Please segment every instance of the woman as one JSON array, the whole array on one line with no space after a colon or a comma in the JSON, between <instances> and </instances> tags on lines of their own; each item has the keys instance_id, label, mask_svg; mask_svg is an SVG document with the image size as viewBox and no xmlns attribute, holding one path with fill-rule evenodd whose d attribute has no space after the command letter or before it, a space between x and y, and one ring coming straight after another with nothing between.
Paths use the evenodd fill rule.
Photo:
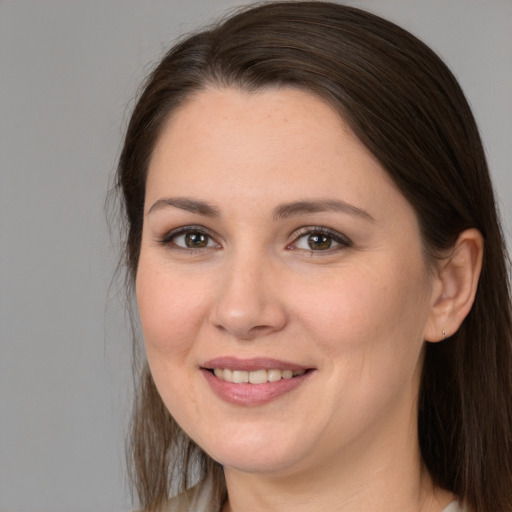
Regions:
<instances>
[{"instance_id":1,"label":"woman","mask_svg":"<svg viewBox=\"0 0 512 512\"><path fill-rule=\"evenodd\" d=\"M211 511L303 510L512 511L510 304L505 251L481 141L469 107L453 75L430 49L399 27L361 10L324 2L277 2L240 12L215 27L185 39L165 56L148 80L132 115L117 173L127 220L126 260L131 289L135 288L147 357L140 370L132 427L132 475L143 509Z\"/></svg>"}]
</instances>

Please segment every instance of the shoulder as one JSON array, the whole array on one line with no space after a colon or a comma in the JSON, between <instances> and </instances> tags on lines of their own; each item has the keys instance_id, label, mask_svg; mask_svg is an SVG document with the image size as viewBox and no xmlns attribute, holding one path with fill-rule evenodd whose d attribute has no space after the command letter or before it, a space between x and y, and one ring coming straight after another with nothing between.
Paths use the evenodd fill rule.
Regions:
<instances>
[{"instance_id":1,"label":"shoulder","mask_svg":"<svg viewBox=\"0 0 512 512\"><path fill-rule=\"evenodd\" d=\"M216 498L212 483L209 479L205 479L185 492L174 497L165 503L160 512L220 512L221 505Z\"/></svg>"},{"instance_id":2,"label":"shoulder","mask_svg":"<svg viewBox=\"0 0 512 512\"><path fill-rule=\"evenodd\" d=\"M464 506L456 500L454 500L445 508L444 508L442 512L469 512L465 506Z\"/></svg>"}]
</instances>

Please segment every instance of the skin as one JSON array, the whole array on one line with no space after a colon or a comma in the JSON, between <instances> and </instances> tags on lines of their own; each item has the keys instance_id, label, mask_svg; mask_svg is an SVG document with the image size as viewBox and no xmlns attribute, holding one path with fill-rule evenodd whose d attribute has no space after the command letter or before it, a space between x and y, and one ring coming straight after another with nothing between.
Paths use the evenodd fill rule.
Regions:
<instances>
[{"instance_id":1,"label":"skin","mask_svg":"<svg viewBox=\"0 0 512 512\"><path fill-rule=\"evenodd\" d=\"M427 473L422 470L417 437L417 398L425 339L436 341L456 329L471 306L478 275L481 244L473 232L461 240L444 272L429 272L414 211L379 164L332 109L310 93L283 87L248 94L232 89L209 89L198 93L173 114L154 149L148 172L143 232L136 288L148 359L155 383L168 409L188 435L225 468L229 499L223 510L274 510L441 511L453 498L450 493L434 488ZM265 404L249 406L228 403L214 394L200 369L204 362L221 355L240 358L269 357L314 369L299 387ZM308 212L296 208L277 218L276 210L291 202L328 200L345 202L350 208ZM330 248L311 247L311 228L328 228L334 236L323 239ZM209 203L217 215L194 210L168 198L185 198ZM196 235L203 232L204 247L187 249L186 233Z\"/></svg>"}]
</instances>

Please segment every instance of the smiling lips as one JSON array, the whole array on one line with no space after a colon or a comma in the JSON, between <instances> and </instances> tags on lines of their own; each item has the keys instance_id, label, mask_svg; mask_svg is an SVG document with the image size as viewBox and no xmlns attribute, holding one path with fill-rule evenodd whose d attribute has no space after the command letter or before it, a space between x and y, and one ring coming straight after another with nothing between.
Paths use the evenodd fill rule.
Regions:
<instances>
[{"instance_id":1,"label":"smiling lips","mask_svg":"<svg viewBox=\"0 0 512 512\"><path fill-rule=\"evenodd\" d=\"M296 388L306 380L312 372L310 368L275 360L261 359L241 360L229 357L230 358L220 358L207 362L201 368L208 383L215 394L224 401L238 405L252 406L265 404Z\"/></svg>"},{"instance_id":2,"label":"smiling lips","mask_svg":"<svg viewBox=\"0 0 512 512\"><path fill-rule=\"evenodd\" d=\"M214 368L214 374L215 376L225 381L238 384L240 383L263 384L269 382L276 382L282 379L290 379L304 374L307 370L291 370L269 369L270 370L263 369L251 371Z\"/></svg>"}]
</instances>

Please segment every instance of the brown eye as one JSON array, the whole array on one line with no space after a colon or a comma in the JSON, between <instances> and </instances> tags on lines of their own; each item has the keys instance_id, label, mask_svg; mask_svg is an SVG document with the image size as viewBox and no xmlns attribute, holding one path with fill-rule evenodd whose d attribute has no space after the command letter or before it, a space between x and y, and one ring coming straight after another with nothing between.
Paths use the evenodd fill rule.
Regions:
<instances>
[{"instance_id":1,"label":"brown eye","mask_svg":"<svg viewBox=\"0 0 512 512\"><path fill-rule=\"evenodd\" d=\"M197 250L215 248L220 248L219 244L207 233L201 230L188 228L183 228L168 235L161 240L162 245L172 248Z\"/></svg>"},{"instance_id":2,"label":"brown eye","mask_svg":"<svg viewBox=\"0 0 512 512\"><path fill-rule=\"evenodd\" d=\"M313 227L309 228L303 228L293 243L288 246L289 249L297 249L309 252L310 254L315 253L327 252L329 253L353 246L351 240L344 235L336 231L322 227Z\"/></svg>"},{"instance_id":3,"label":"brown eye","mask_svg":"<svg viewBox=\"0 0 512 512\"><path fill-rule=\"evenodd\" d=\"M310 249L315 250L326 250L331 248L333 240L330 236L322 234L310 234L308 237L307 242Z\"/></svg>"},{"instance_id":4,"label":"brown eye","mask_svg":"<svg viewBox=\"0 0 512 512\"><path fill-rule=\"evenodd\" d=\"M203 233L199 232L189 232L184 235L184 242L187 248L203 248L208 246L209 236Z\"/></svg>"}]
</instances>

